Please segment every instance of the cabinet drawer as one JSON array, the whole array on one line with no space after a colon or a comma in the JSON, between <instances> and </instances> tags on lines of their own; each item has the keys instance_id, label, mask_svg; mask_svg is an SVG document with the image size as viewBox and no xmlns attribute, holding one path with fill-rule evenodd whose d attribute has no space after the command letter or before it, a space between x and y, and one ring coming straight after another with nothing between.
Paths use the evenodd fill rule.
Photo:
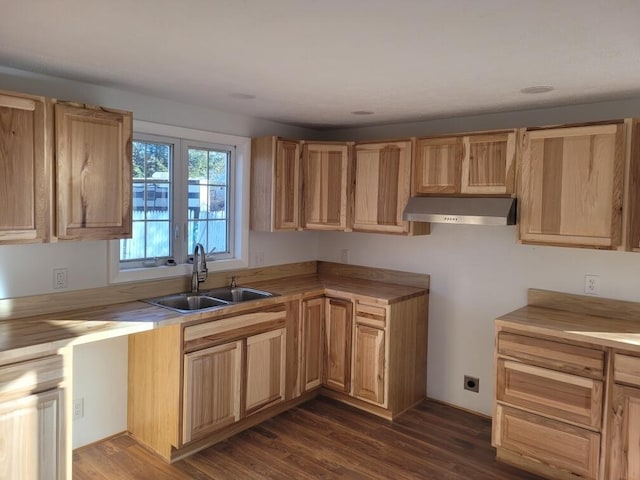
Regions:
<instances>
[{"instance_id":1,"label":"cabinet drawer","mask_svg":"<svg viewBox=\"0 0 640 480\"><path fill-rule=\"evenodd\" d=\"M356 303L356 322L360 324L367 325L377 328L384 328L386 325L386 308L378 306Z\"/></svg>"},{"instance_id":2,"label":"cabinet drawer","mask_svg":"<svg viewBox=\"0 0 640 480\"><path fill-rule=\"evenodd\" d=\"M599 350L522 335L499 331L497 347L498 354L521 359L529 363L562 371L595 378L602 378L604 369L604 352Z\"/></svg>"},{"instance_id":3,"label":"cabinet drawer","mask_svg":"<svg viewBox=\"0 0 640 480\"><path fill-rule=\"evenodd\" d=\"M499 359L498 364L496 397L498 401L532 410L540 413L583 425L597 430L601 429L602 411L603 385L601 381L591 379L507 360Z\"/></svg>"},{"instance_id":4,"label":"cabinet drawer","mask_svg":"<svg viewBox=\"0 0 640 480\"><path fill-rule=\"evenodd\" d=\"M503 448L522 456L583 477L589 479L595 479L597 475L600 444L600 434L511 408L498 405L496 412L494 431L494 442L497 447Z\"/></svg>"},{"instance_id":5,"label":"cabinet drawer","mask_svg":"<svg viewBox=\"0 0 640 480\"><path fill-rule=\"evenodd\" d=\"M614 356L614 381L617 382L628 384L636 386L640 386L640 357L635 357L628 355L620 354L616 353Z\"/></svg>"},{"instance_id":6,"label":"cabinet drawer","mask_svg":"<svg viewBox=\"0 0 640 480\"><path fill-rule=\"evenodd\" d=\"M0 400L4 400L47 390L58 386L63 380L64 374L63 359L61 355L53 355L41 358L8 365L0 367Z\"/></svg>"}]
</instances>

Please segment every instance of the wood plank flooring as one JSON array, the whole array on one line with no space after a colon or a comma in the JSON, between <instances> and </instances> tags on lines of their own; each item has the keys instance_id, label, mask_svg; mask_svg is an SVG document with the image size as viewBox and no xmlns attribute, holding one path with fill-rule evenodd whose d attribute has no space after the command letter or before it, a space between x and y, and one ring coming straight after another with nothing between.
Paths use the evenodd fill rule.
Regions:
<instances>
[{"instance_id":1,"label":"wood plank flooring","mask_svg":"<svg viewBox=\"0 0 640 480\"><path fill-rule=\"evenodd\" d=\"M169 465L124 434L74 451L73 480L180 480L323 479L360 479L399 480L418 479L453 480L539 480L539 477L494 461L495 452L490 444L490 420L432 401L425 401L392 423L325 398L317 398L179 462Z\"/></svg>"}]
</instances>

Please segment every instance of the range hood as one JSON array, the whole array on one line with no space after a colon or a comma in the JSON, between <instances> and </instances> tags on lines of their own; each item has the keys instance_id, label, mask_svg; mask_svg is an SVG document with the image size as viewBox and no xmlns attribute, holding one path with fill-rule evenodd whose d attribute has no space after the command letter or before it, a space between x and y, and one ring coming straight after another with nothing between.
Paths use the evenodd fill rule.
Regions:
<instances>
[{"instance_id":1,"label":"range hood","mask_svg":"<svg viewBox=\"0 0 640 480\"><path fill-rule=\"evenodd\" d=\"M408 202L403 213L403 219L409 221L440 223L449 223L483 225L514 225L516 221L516 198L474 197L411 197Z\"/></svg>"}]
</instances>

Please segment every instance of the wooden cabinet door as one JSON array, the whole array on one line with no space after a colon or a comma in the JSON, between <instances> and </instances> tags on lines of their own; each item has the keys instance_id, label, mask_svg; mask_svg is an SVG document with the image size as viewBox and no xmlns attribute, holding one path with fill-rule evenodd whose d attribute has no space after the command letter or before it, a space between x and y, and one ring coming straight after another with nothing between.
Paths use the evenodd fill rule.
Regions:
<instances>
[{"instance_id":1,"label":"wooden cabinet door","mask_svg":"<svg viewBox=\"0 0 640 480\"><path fill-rule=\"evenodd\" d=\"M183 412L183 427L182 444L187 443L218 429L222 428L239 420L240 416L242 349L242 341L237 341L189 353L184 355Z\"/></svg>"},{"instance_id":2,"label":"wooden cabinet door","mask_svg":"<svg viewBox=\"0 0 640 480\"><path fill-rule=\"evenodd\" d=\"M512 194L514 190L516 139L516 132L510 132L467 136L463 137L464 151L461 179L461 194Z\"/></svg>"},{"instance_id":3,"label":"wooden cabinet door","mask_svg":"<svg viewBox=\"0 0 640 480\"><path fill-rule=\"evenodd\" d=\"M65 452L63 446L64 423L62 417L63 389L57 389L1 403L0 404L0 459L0 479L43 480L65 480Z\"/></svg>"},{"instance_id":4,"label":"wooden cabinet door","mask_svg":"<svg viewBox=\"0 0 640 480\"><path fill-rule=\"evenodd\" d=\"M353 312L353 305L351 301L332 298L327 298L325 313L325 357L323 379L324 386L342 392L350 392L351 368L351 355Z\"/></svg>"},{"instance_id":5,"label":"wooden cabinet door","mask_svg":"<svg viewBox=\"0 0 640 480\"><path fill-rule=\"evenodd\" d=\"M410 195L410 186L412 145L411 141L394 142L371 144L359 144L355 146L355 181L353 230L393 233L409 233L409 223L402 220L402 214Z\"/></svg>"},{"instance_id":6,"label":"wooden cabinet door","mask_svg":"<svg viewBox=\"0 0 640 480\"><path fill-rule=\"evenodd\" d=\"M302 375L302 383L303 391L309 391L322 385L323 363L324 327L325 318L324 313L325 298L316 298L303 301L302 324L302 340L303 344L302 361L303 370Z\"/></svg>"},{"instance_id":7,"label":"wooden cabinet door","mask_svg":"<svg viewBox=\"0 0 640 480\"><path fill-rule=\"evenodd\" d=\"M419 139L416 144L416 154L414 166L414 194L439 194L460 193L461 172L463 152L463 144L462 137L448 137L446 138Z\"/></svg>"},{"instance_id":8,"label":"wooden cabinet door","mask_svg":"<svg viewBox=\"0 0 640 480\"><path fill-rule=\"evenodd\" d=\"M55 107L57 186L57 234L59 239L114 239L131 237L132 203L132 113L85 106L77 104L57 103Z\"/></svg>"},{"instance_id":9,"label":"wooden cabinet door","mask_svg":"<svg viewBox=\"0 0 640 480\"><path fill-rule=\"evenodd\" d=\"M563 472L571 472L581 478L596 480L598 472L601 434L516 409L498 405L496 409L494 436L495 446L505 449L527 459L531 459ZM557 478L579 478L573 476L565 475Z\"/></svg>"},{"instance_id":10,"label":"wooden cabinet door","mask_svg":"<svg viewBox=\"0 0 640 480\"><path fill-rule=\"evenodd\" d=\"M520 240L525 243L537 243L604 248L613 248L621 244L623 182L624 170L625 128L623 124L612 124L578 127L536 130L525 132L519 182Z\"/></svg>"},{"instance_id":11,"label":"wooden cabinet door","mask_svg":"<svg viewBox=\"0 0 640 480\"><path fill-rule=\"evenodd\" d=\"M300 199L299 160L300 148L298 142L284 140L278 139L276 143L275 176L274 205L274 230L296 230L300 225L299 197Z\"/></svg>"},{"instance_id":12,"label":"wooden cabinet door","mask_svg":"<svg viewBox=\"0 0 640 480\"><path fill-rule=\"evenodd\" d=\"M312 230L347 230L347 201L348 197L349 149L348 144L326 144L304 143L302 157L303 227Z\"/></svg>"},{"instance_id":13,"label":"wooden cabinet door","mask_svg":"<svg viewBox=\"0 0 640 480\"><path fill-rule=\"evenodd\" d=\"M640 479L640 389L614 384L612 400L611 416L609 426L610 439L607 443L609 450L607 457L609 462L607 479L624 480Z\"/></svg>"},{"instance_id":14,"label":"wooden cabinet door","mask_svg":"<svg viewBox=\"0 0 640 480\"><path fill-rule=\"evenodd\" d=\"M255 412L265 407L284 400L286 367L286 328L281 328L246 338L246 371L244 376L245 384L245 395L244 410L247 415Z\"/></svg>"},{"instance_id":15,"label":"wooden cabinet door","mask_svg":"<svg viewBox=\"0 0 640 480\"><path fill-rule=\"evenodd\" d=\"M45 144L45 129L46 111L44 98L23 95L0 91L0 206L0 244L15 243L41 242L47 238L49 230L48 216L51 168L49 152Z\"/></svg>"},{"instance_id":16,"label":"wooden cabinet door","mask_svg":"<svg viewBox=\"0 0 640 480\"><path fill-rule=\"evenodd\" d=\"M353 395L356 397L383 405L385 402L384 387L385 383L385 330L356 323L355 330L354 352Z\"/></svg>"}]
</instances>

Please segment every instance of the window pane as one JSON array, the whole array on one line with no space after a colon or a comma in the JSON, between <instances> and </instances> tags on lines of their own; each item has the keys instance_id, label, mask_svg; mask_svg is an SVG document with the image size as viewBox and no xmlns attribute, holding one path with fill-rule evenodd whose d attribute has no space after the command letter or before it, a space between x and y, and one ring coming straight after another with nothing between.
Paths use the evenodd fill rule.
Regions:
<instances>
[{"instance_id":1,"label":"window pane","mask_svg":"<svg viewBox=\"0 0 640 480\"><path fill-rule=\"evenodd\" d=\"M202 243L208 253L215 249L215 253L225 253L229 251L229 191L228 184L231 153L229 151L213 149L190 147L188 151L189 173L188 208L189 223L188 232L188 243L189 253L193 250L195 243Z\"/></svg>"},{"instance_id":2,"label":"window pane","mask_svg":"<svg viewBox=\"0 0 640 480\"><path fill-rule=\"evenodd\" d=\"M138 140L133 141L133 223L132 238L121 241L120 260L141 260L171 256L171 189L170 174L173 145L168 143Z\"/></svg>"}]
</instances>

